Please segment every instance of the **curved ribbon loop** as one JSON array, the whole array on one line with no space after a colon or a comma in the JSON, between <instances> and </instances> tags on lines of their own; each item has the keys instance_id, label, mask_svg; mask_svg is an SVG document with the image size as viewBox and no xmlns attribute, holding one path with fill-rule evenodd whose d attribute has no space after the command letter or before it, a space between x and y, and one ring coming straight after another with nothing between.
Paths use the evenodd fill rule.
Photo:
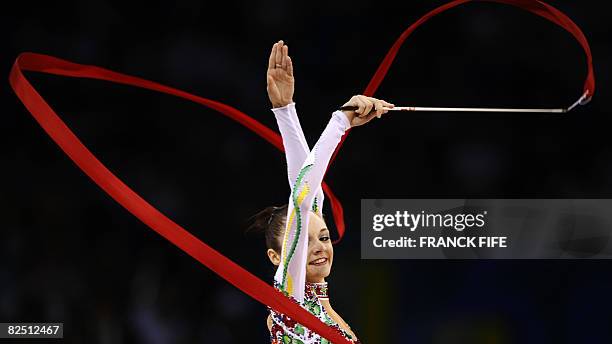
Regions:
<instances>
[{"instance_id":1,"label":"curved ribbon loop","mask_svg":"<svg viewBox=\"0 0 612 344\"><path fill-rule=\"evenodd\" d=\"M216 110L237 121L282 150L282 142L279 135L245 114L229 106L146 80L118 73L94 66L81 65L49 56L30 53L21 53L17 58L11 70L9 80L13 90L28 110L48 134L79 168L84 172L100 187L127 210L155 231L230 283L258 301L288 316L333 342L351 344L337 330L325 324L298 304L290 300L274 288L209 246L168 218L142 198L105 167L83 144L46 102L23 75L22 70L34 71L67 76L98 79L150 89L188 99ZM325 185L326 191L330 188Z\"/></svg>"},{"instance_id":2,"label":"curved ribbon loop","mask_svg":"<svg viewBox=\"0 0 612 344\"><path fill-rule=\"evenodd\" d=\"M226 104L194 95L177 89L144 79L119 73L95 66L78 64L47 55L31 53L21 53L16 60L13 69L17 68L27 71L31 71L70 77L97 79L151 90L172 95L195 102L215 110L239 123L271 144L282 152L285 151L279 134L248 115ZM345 227L342 204L327 184L322 181L322 189L326 194L331 206L332 214L338 234L338 238L334 243L341 241L345 233Z\"/></svg>"}]
</instances>

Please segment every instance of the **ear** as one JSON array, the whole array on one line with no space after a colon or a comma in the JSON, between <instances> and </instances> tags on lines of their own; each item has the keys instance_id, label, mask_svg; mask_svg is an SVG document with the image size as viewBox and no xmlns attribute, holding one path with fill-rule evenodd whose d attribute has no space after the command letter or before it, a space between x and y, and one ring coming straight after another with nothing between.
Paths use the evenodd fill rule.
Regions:
<instances>
[{"instance_id":1,"label":"ear","mask_svg":"<svg viewBox=\"0 0 612 344\"><path fill-rule=\"evenodd\" d=\"M267 250L267 254L270 260L274 265L278 266L280 263L280 255L274 250L270 248L270 249Z\"/></svg>"}]
</instances>

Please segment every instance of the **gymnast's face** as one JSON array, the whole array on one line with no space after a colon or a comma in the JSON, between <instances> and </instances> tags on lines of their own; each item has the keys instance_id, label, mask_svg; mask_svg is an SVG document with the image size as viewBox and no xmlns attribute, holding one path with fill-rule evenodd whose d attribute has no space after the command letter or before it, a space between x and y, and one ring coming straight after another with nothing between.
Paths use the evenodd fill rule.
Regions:
<instances>
[{"instance_id":1,"label":"gymnast's face","mask_svg":"<svg viewBox=\"0 0 612 344\"><path fill-rule=\"evenodd\" d=\"M318 215L310 211L308 230L309 230L308 252L306 270L306 281L311 283L324 282L324 280L330 273L333 260L333 248L330 237L330 233L323 219ZM267 252L269 258L272 263L277 266L280 264L280 258L281 254L270 247ZM283 234L278 239L280 244Z\"/></svg>"},{"instance_id":2,"label":"gymnast's face","mask_svg":"<svg viewBox=\"0 0 612 344\"><path fill-rule=\"evenodd\" d=\"M333 248L330 236L330 233L323 219L318 215L310 211L309 224L309 235L308 254L306 270L306 278L307 282L324 282L324 279L330 274L333 260Z\"/></svg>"}]
</instances>

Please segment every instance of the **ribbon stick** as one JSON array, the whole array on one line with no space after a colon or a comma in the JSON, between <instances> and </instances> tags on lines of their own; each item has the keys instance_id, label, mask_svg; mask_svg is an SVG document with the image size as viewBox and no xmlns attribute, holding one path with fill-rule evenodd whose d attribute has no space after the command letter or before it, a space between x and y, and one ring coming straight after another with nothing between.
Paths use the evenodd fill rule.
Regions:
<instances>
[{"instance_id":1,"label":"ribbon stick","mask_svg":"<svg viewBox=\"0 0 612 344\"><path fill-rule=\"evenodd\" d=\"M574 103L566 108L487 108L477 108L469 107L471 108L459 107L401 107L397 106L392 108L383 107L384 110L398 112L476 112L499 113L547 113L551 114L562 113L566 113L570 111L578 105L583 105L587 103L583 101L587 96L585 94ZM339 110L350 110L354 111L359 108L356 106L344 106L339 108ZM375 109L370 110L375 112Z\"/></svg>"},{"instance_id":2,"label":"ribbon stick","mask_svg":"<svg viewBox=\"0 0 612 344\"><path fill-rule=\"evenodd\" d=\"M568 111L567 109L538 109L516 108L471 108L449 107L396 107L389 109L389 111L406 112L481 112L504 113L564 113Z\"/></svg>"}]
</instances>

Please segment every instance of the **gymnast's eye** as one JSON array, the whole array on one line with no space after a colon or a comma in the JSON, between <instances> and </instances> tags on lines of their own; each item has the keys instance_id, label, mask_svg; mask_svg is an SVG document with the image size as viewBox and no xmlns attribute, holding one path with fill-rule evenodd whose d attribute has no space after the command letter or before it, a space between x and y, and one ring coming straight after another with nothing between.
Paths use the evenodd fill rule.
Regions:
<instances>
[{"instance_id":1,"label":"gymnast's eye","mask_svg":"<svg viewBox=\"0 0 612 344\"><path fill-rule=\"evenodd\" d=\"M327 236L323 236L325 237L321 237L320 240L323 241L328 241L330 238Z\"/></svg>"}]
</instances>

